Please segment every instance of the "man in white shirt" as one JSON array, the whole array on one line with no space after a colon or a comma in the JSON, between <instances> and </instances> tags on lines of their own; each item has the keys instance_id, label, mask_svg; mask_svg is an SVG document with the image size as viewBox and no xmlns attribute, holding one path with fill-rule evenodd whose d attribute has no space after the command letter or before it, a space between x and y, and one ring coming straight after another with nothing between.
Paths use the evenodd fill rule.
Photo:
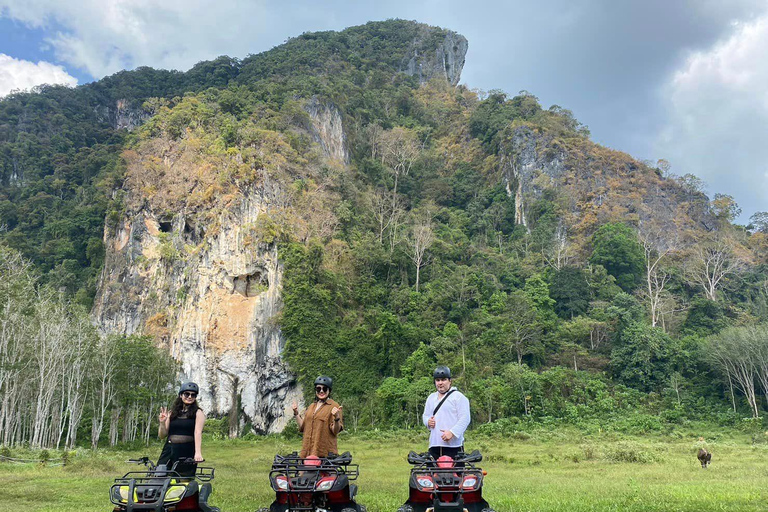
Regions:
<instances>
[{"instance_id":1,"label":"man in white shirt","mask_svg":"<svg viewBox=\"0 0 768 512\"><path fill-rule=\"evenodd\" d=\"M433 373L436 391L429 396L426 402L423 417L423 422L430 431L429 452L436 458L445 455L455 457L457 453L464 451L464 433L470 422L470 408L468 399L454 387L451 386L451 373L449 367L441 366L435 369Z\"/></svg>"}]
</instances>

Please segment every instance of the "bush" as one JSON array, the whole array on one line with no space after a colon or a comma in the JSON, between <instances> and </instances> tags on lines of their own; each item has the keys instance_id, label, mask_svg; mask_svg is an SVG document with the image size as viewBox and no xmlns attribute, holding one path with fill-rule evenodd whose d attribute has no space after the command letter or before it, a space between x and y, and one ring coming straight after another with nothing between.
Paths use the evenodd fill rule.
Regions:
<instances>
[{"instance_id":1,"label":"bush","mask_svg":"<svg viewBox=\"0 0 768 512\"><path fill-rule=\"evenodd\" d=\"M655 462L659 459L655 454L647 450L640 445L633 443L619 443L607 453L606 460L617 463L650 463Z\"/></svg>"},{"instance_id":2,"label":"bush","mask_svg":"<svg viewBox=\"0 0 768 512\"><path fill-rule=\"evenodd\" d=\"M223 416L222 418L207 418L204 427L204 433L209 434L211 439L216 440L222 440L228 438L229 434L229 421L227 416Z\"/></svg>"},{"instance_id":3,"label":"bush","mask_svg":"<svg viewBox=\"0 0 768 512\"><path fill-rule=\"evenodd\" d=\"M293 440L301 438L301 435L298 428L298 423L295 421L290 421L286 426L282 432L281 435L284 439L289 440Z\"/></svg>"}]
</instances>

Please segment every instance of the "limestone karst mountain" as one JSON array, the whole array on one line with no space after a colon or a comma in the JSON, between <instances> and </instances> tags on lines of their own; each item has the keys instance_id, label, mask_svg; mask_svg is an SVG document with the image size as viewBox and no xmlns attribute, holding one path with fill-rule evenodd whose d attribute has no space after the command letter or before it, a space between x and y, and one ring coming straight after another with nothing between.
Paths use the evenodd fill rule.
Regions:
<instances>
[{"instance_id":1,"label":"limestone karst mountain","mask_svg":"<svg viewBox=\"0 0 768 512\"><path fill-rule=\"evenodd\" d=\"M145 333L154 335L182 364L183 377L200 383L202 401L215 414L227 413L235 403L242 407L243 418L258 432L280 431L288 421L287 405L302 398L294 377L280 356L285 343L275 319L282 307L281 288L283 273L276 244L265 242L259 229L264 219L293 209L287 182L254 168L260 175L255 182L231 183L215 191L222 174L238 164L227 157L205 158L186 142L176 143L161 135L146 141L127 157L128 169L123 187L125 206L115 229L105 228L106 259L93 310L94 319L104 332L126 334ZM403 56L391 70L415 77L420 84L435 79L458 84L468 41L458 34L422 26L408 26L415 29L413 39L401 41ZM310 174L320 165L349 166L349 157L342 113L332 101L314 96L296 99L303 111L291 130L308 136L319 148L308 162L289 162L291 176ZM127 109L125 100L119 100L109 120L115 128L134 129L148 114ZM242 64L240 75L258 73L258 56ZM265 58L297 45L301 40L266 53ZM319 60L311 64L323 70L334 63ZM206 194L225 195L207 202L200 197Z\"/></svg>"},{"instance_id":2,"label":"limestone karst mountain","mask_svg":"<svg viewBox=\"0 0 768 512\"><path fill-rule=\"evenodd\" d=\"M203 407L214 416L237 415L238 427L273 433L286 426L290 401L301 399L308 383L320 371L334 374L352 420L415 422L419 412L401 389L422 393L420 375L439 358L450 359L466 373L493 380L521 361L537 369L563 366L602 375L653 375L652 382L622 382L648 392L669 368L671 357L646 358L660 363L654 371L620 372L609 339L621 344L621 322L645 308L664 340L717 329L733 319L763 318L767 301L759 264L765 260L764 240L730 224L735 205L722 196L711 202L693 177L674 177L657 166L590 142L588 131L563 107L543 108L532 94L479 93L460 83L468 42L453 31L392 19L337 32L306 33L268 51L241 59L222 57L181 72L138 68L74 89L50 87L0 100L0 240L21 251L39 266L45 281L88 308L102 333L150 335L181 363L181 376L201 383ZM657 237L645 248L635 239L617 237L629 256L615 267L594 258L595 232L616 222ZM697 260L710 247L730 246L734 272L709 285L696 280ZM537 324L530 344L510 342L511 310ZM646 268L647 260L658 257L665 272ZM531 411L524 394L524 414Z\"/></svg>"}]
</instances>

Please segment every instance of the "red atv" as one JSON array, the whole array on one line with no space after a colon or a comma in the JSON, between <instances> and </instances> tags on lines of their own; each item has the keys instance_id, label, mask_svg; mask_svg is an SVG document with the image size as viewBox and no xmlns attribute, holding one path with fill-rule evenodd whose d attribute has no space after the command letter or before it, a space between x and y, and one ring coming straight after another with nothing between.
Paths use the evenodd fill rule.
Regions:
<instances>
[{"instance_id":1,"label":"red atv","mask_svg":"<svg viewBox=\"0 0 768 512\"><path fill-rule=\"evenodd\" d=\"M408 462L413 465L409 482L410 492L408 500L397 512L494 512L482 495L483 479L485 472L474 464L482 460L482 455L476 450L469 454L460 453L454 458L443 456L435 460L430 453L417 454L413 451L408 454Z\"/></svg>"},{"instance_id":2,"label":"red atv","mask_svg":"<svg viewBox=\"0 0 768 512\"><path fill-rule=\"evenodd\" d=\"M357 486L349 481L356 480L359 474L358 464L351 464L352 458L348 451L341 455L331 454L324 458L312 457L302 458L295 452L287 456L276 455L270 474L270 482L276 493L276 499L269 508L261 508L256 512L366 512L365 507L358 505L355 501Z\"/></svg>"}]
</instances>

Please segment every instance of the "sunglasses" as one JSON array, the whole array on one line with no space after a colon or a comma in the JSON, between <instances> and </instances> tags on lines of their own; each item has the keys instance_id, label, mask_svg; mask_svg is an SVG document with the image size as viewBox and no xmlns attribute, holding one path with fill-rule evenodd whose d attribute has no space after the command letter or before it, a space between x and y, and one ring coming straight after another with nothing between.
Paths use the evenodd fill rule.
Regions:
<instances>
[{"instance_id":1,"label":"sunglasses","mask_svg":"<svg viewBox=\"0 0 768 512\"><path fill-rule=\"evenodd\" d=\"M315 391L316 389L316 393L326 392L330 389L328 387L324 386L316 386Z\"/></svg>"},{"instance_id":2,"label":"sunglasses","mask_svg":"<svg viewBox=\"0 0 768 512\"><path fill-rule=\"evenodd\" d=\"M185 392L181 394L182 397L187 398L196 398L197 394L198 393L189 392Z\"/></svg>"}]
</instances>

